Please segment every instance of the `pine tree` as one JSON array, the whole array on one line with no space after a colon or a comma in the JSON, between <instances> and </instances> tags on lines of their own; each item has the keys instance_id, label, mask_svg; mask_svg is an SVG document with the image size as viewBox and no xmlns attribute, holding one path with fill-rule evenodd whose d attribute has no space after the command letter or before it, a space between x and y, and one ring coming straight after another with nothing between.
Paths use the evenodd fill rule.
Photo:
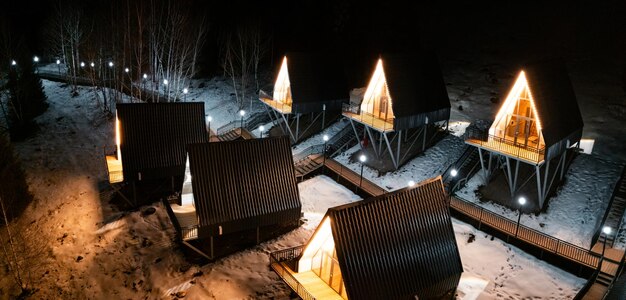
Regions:
<instances>
[{"instance_id":1,"label":"pine tree","mask_svg":"<svg viewBox=\"0 0 626 300\"><path fill-rule=\"evenodd\" d=\"M22 139L33 133L36 128L34 118L45 112L48 107L47 98L44 92L41 80L35 73L32 65L29 60L22 60L17 69L12 69L9 73L7 86L8 85L10 95L8 103L9 111L9 126L11 139L15 140Z\"/></svg>"}]
</instances>

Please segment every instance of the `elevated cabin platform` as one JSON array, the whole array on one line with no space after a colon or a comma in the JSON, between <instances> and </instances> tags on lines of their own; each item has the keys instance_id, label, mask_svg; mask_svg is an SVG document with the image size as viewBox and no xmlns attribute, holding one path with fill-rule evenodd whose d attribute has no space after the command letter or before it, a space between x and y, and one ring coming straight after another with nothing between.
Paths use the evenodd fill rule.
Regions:
<instances>
[{"instance_id":1,"label":"elevated cabin platform","mask_svg":"<svg viewBox=\"0 0 626 300\"><path fill-rule=\"evenodd\" d=\"M500 154L534 165L539 165L544 162L545 152L545 148L535 148L516 145L513 141L498 137L493 136L489 136L487 140L471 137L465 141L466 144Z\"/></svg>"},{"instance_id":2,"label":"elevated cabin platform","mask_svg":"<svg viewBox=\"0 0 626 300\"><path fill-rule=\"evenodd\" d=\"M123 182L124 180L122 163L120 159L119 161L115 155L107 155L105 157L106 159L106 163L108 175L108 179L111 184Z\"/></svg>"},{"instance_id":3,"label":"elevated cabin platform","mask_svg":"<svg viewBox=\"0 0 626 300\"><path fill-rule=\"evenodd\" d=\"M393 132L394 128L393 122L390 120L386 120L382 118L378 118L373 115L361 112L359 113L355 113L349 110L344 110L342 113L343 116L364 125L382 133Z\"/></svg>"},{"instance_id":4,"label":"elevated cabin platform","mask_svg":"<svg viewBox=\"0 0 626 300\"><path fill-rule=\"evenodd\" d=\"M313 297L313 299L341 300L345 299L343 298L316 274L312 271L310 271L299 273L293 271L286 262L274 262L271 266L283 280L290 285L295 284L292 287L302 299L310 299L306 297ZM299 284L300 289L296 288ZM282 272L277 271L282 269ZM294 283L292 279L296 280Z\"/></svg>"},{"instance_id":5,"label":"elevated cabin platform","mask_svg":"<svg viewBox=\"0 0 626 300\"><path fill-rule=\"evenodd\" d=\"M259 100L270 108L276 111L281 114L291 114L292 112L292 105L290 104L279 101L274 100L270 95L262 90L260 90L259 95Z\"/></svg>"}]
</instances>

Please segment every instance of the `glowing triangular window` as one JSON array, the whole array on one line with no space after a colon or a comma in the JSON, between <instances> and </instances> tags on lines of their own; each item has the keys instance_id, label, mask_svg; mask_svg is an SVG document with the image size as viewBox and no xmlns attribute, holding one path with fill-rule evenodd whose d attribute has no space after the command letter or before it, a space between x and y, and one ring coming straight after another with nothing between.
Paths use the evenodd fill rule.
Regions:
<instances>
[{"instance_id":1,"label":"glowing triangular window","mask_svg":"<svg viewBox=\"0 0 626 300\"><path fill-rule=\"evenodd\" d=\"M545 145L541 130L541 124L535 103L532 96L531 89L526 78L525 74L522 70L514 85L500 109L489 131L490 135L497 138L503 139L516 145L525 147L540 148Z\"/></svg>"},{"instance_id":2,"label":"glowing triangular window","mask_svg":"<svg viewBox=\"0 0 626 300\"><path fill-rule=\"evenodd\" d=\"M273 94L273 99L278 102L280 102L284 104L291 105L292 99L289 77L287 63L287 58L285 55L275 83Z\"/></svg>"},{"instance_id":3,"label":"glowing triangular window","mask_svg":"<svg viewBox=\"0 0 626 300\"><path fill-rule=\"evenodd\" d=\"M375 70L365 92L363 100L361 104L361 112L367 114L371 115L377 118L390 121L394 119L394 113L392 107L392 100L388 88L383 66L382 59L379 59Z\"/></svg>"}]
</instances>

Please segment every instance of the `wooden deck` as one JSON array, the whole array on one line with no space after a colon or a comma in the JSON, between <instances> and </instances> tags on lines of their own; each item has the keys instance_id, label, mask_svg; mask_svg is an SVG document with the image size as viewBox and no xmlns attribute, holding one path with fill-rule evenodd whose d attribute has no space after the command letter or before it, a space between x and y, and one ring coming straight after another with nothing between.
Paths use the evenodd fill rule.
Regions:
<instances>
[{"instance_id":1,"label":"wooden deck","mask_svg":"<svg viewBox=\"0 0 626 300\"><path fill-rule=\"evenodd\" d=\"M198 230L197 232L198 224L198 219L194 205L187 205L181 206L177 204L173 203L170 205L173 212L177 220L182 232L182 240L188 240L198 239Z\"/></svg>"},{"instance_id":2,"label":"wooden deck","mask_svg":"<svg viewBox=\"0 0 626 300\"><path fill-rule=\"evenodd\" d=\"M123 182L124 178L123 177L123 171L122 164L121 160L118 160L116 156L112 155L106 155L106 161L109 180L110 184L116 183Z\"/></svg>"},{"instance_id":3,"label":"wooden deck","mask_svg":"<svg viewBox=\"0 0 626 300\"><path fill-rule=\"evenodd\" d=\"M371 115L357 114L350 112L343 111L342 115L358 122L381 132L394 132L394 127L393 123L379 118L377 118Z\"/></svg>"},{"instance_id":4,"label":"wooden deck","mask_svg":"<svg viewBox=\"0 0 626 300\"><path fill-rule=\"evenodd\" d=\"M294 272L289 266L282 262L281 261L280 266L271 265L274 270L281 269L286 270L290 276L280 276L297 292L293 285L297 285L298 284L305 289L307 295L299 295L303 298L307 298L311 296L315 299L334 300L342 300L343 298L326 283L313 272L310 271L299 273ZM290 277L296 280L298 282L290 282Z\"/></svg>"},{"instance_id":5,"label":"wooden deck","mask_svg":"<svg viewBox=\"0 0 626 300\"><path fill-rule=\"evenodd\" d=\"M282 114L290 114L292 111L292 107L291 105L276 101L272 99L266 98L261 97L260 100L264 103L277 111Z\"/></svg>"},{"instance_id":6,"label":"wooden deck","mask_svg":"<svg viewBox=\"0 0 626 300\"><path fill-rule=\"evenodd\" d=\"M469 139L465 141L468 144L491 151L500 153L526 162L532 164L538 164L544 161L544 154L534 151L528 150L522 147L518 147L507 143L497 141L491 138L486 141L475 139Z\"/></svg>"}]
</instances>

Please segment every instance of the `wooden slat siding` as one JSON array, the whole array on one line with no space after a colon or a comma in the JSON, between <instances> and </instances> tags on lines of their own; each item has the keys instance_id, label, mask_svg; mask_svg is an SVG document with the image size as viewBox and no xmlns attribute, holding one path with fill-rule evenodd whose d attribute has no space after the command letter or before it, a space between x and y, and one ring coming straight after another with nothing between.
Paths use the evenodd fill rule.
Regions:
<instances>
[{"instance_id":1,"label":"wooden slat siding","mask_svg":"<svg viewBox=\"0 0 626 300\"><path fill-rule=\"evenodd\" d=\"M343 67L343 63L339 60L339 56L332 53L314 52L316 53L296 52L286 52L289 77L291 86L292 100L292 107L291 112L298 113L321 112L325 104L327 111L337 111L341 110L342 103L348 101L351 87L348 86L347 81Z\"/></svg>"},{"instance_id":2,"label":"wooden slat siding","mask_svg":"<svg viewBox=\"0 0 626 300\"><path fill-rule=\"evenodd\" d=\"M261 226L297 221L300 217L301 205L295 175L289 139L286 137L272 138L212 143L192 144L188 146L194 199L199 219L199 236L204 237L218 234L220 225L224 234L231 232L255 228Z\"/></svg>"},{"instance_id":3,"label":"wooden slat siding","mask_svg":"<svg viewBox=\"0 0 626 300\"><path fill-rule=\"evenodd\" d=\"M544 250L551 252L563 257L592 268L597 268L600 261L600 257L586 249L565 242L522 225L520 225L517 238ZM475 220L511 236L515 236L515 233L517 225L516 221L511 220L482 208L478 206L452 196L450 204L450 208Z\"/></svg>"},{"instance_id":4,"label":"wooden slat siding","mask_svg":"<svg viewBox=\"0 0 626 300\"><path fill-rule=\"evenodd\" d=\"M327 215L331 218L331 226L339 263L343 277L348 297L352 299L414 299L414 295L427 299L442 296L447 293L455 291L463 270L447 205L447 198L440 177L427 181L417 186L359 202L328 209Z\"/></svg>"},{"instance_id":5,"label":"wooden slat siding","mask_svg":"<svg viewBox=\"0 0 626 300\"><path fill-rule=\"evenodd\" d=\"M136 103L116 104L117 114L120 122L121 144L121 151L124 176L125 180L138 180L138 173L142 172L142 179L159 178L165 178L184 174L186 154L185 148L188 143L208 142L204 118L204 102L187 102L185 103Z\"/></svg>"}]
</instances>

